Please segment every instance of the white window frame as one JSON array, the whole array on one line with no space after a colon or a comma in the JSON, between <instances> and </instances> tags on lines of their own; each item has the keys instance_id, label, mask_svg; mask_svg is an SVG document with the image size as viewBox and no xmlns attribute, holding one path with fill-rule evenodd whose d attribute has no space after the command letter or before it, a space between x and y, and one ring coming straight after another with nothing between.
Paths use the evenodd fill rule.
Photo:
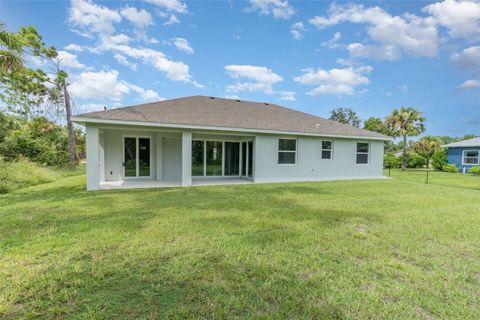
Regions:
<instances>
[{"instance_id":1,"label":"white window frame","mask_svg":"<svg viewBox=\"0 0 480 320\"><path fill-rule=\"evenodd\" d=\"M278 138L277 141L277 165L280 166L295 166L297 163L297 159L298 143L298 139L296 138ZM293 163L279 163L279 156L280 152L285 153L294 153L295 155L294 160L295 158L295 162ZM280 140L294 140L295 142L295 151L287 150L280 150Z\"/></svg>"},{"instance_id":2,"label":"white window frame","mask_svg":"<svg viewBox=\"0 0 480 320\"><path fill-rule=\"evenodd\" d=\"M462 165L473 166L480 165L480 150L463 150L462 153ZM477 163L465 163L465 158L476 158L474 157L467 157L466 154L468 152L477 152Z\"/></svg>"},{"instance_id":3,"label":"white window frame","mask_svg":"<svg viewBox=\"0 0 480 320\"><path fill-rule=\"evenodd\" d=\"M333 140L321 140L321 146L320 159L323 161L331 161L333 160L333 156L334 142ZM331 148L329 149L323 149L323 142L330 142L331 144ZM330 151L330 158L323 158L323 151Z\"/></svg>"},{"instance_id":4,"label":"white window frame","mask_svg":"<svg viewBox=\"0 0 480 320\"><path fill-rule=\"evenodd\" d=\"M356 165L369 165L370 161L370 154L371 146L370 142L361 141L357 141L355 144L355 158L354 160ZM367 154L367 163L358 163L357 160L357 155L359 155L360 154ZM360 143L367 144L368 146L368 152L358 152L358 144Z\"/></svg>"}]
</instances>

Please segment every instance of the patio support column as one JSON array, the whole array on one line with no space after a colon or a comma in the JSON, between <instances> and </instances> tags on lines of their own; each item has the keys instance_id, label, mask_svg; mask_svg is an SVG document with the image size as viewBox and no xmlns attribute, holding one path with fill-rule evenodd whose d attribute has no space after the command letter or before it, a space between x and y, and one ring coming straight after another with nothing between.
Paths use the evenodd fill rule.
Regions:
<instances>
[{"instance_id":1,"label":"patio support column","mask_svg":"<svg viewBox=\"0 0 480 320\"><path fill-rule=\"evenodd\" d=\"M99 129L93 126L87 125L86 128L86 156L87 186L87 190L98 190L100 185L99 154Z\"/></svg>"},{"instance_id":2,"label":"patio support column","mask_svg":"<svg viewBox=\"0 0 480 320\"><path fill-rule=\"evenodd\" d=\"M192 147L192 132L182 132L182 186L191 186L192 184L191 174L192 168L192 153L191 155Z\"/></svg>"}]
</instances>

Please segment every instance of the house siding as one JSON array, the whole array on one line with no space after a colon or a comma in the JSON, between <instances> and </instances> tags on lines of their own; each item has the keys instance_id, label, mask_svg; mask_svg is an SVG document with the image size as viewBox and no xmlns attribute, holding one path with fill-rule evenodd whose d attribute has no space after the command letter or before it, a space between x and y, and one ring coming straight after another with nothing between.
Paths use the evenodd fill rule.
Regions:
<instances>
[{"instance_id":1,"label":"house siding","mask_svg":"<svg viewBox=\"0 0 480 320\"><path fill-rule=\"evenodd\" d=\"M345 139L337 139L314 137L307 137L301 136L295 137L297 140L297 160L295 165L278 165L278 138L285 138L291 139L291 136L286 137L269 135L257 135L255 141L255 182L300 181L373 178L381 178L383 175L383 162L384 142L380 141L376 141ZM370 142L369 164L356 164L356 142ZM325 160L321 159L321 142L325 140L333 141L333 155L332 160Z\"/></svg>"},{"instance_id":2,"label":"house siding","mask_svg":"<svg viewBox=\"0 0 480 320\"><path fill-rule=\"evenodd\" d=\"M480 151L480 146L478 147L449 147L448 150L448 163L450 164L454 164L460 169L461 173L465 167L466 173L471 167L478 166L473 164L471 165L463 165L462 163L463 151L466 150L471 150Z\"/></svg>"}]
</instances>

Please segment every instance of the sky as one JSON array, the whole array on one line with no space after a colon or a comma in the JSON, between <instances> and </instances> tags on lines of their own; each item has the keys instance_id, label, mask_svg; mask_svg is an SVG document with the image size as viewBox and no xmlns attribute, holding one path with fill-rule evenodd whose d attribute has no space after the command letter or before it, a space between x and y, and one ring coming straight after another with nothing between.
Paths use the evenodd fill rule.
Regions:
<instances>
[{"instance_id":1,"label":"sky","mask_svg":"<svg viewBox=\"0 0 480 320\"><path fill-rule=\"evenodd\" d=\"M162 0L111 1L75 0L69 1L1 1L0 18L10 32L27 25L35 25L47 45L57 47L62 66L69 74L69 89L74 99L76 113L98 110L194 95L203 95L274 103L326 118L331 109L350 106L363 119L373 116L382 118L399 106L411 106L423 112L426 118L427 134L459 136L466 134L480 135L480 1L378 1L352 2L261 0L239 1L198 1ZM31 64L41 66L43 62L32 59Z\"/></svg>"}]
</instances>

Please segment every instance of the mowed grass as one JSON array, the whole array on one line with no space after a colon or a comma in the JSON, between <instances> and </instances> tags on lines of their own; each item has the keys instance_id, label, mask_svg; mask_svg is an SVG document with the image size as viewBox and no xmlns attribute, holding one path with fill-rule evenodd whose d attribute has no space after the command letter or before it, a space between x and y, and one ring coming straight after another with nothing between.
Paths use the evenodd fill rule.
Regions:
<instances>
[{"instance_id":1,"label":"mowed grass","mask_svg":"<svg viewBox=\"0 0 480 320\"><path fill-rule=\"evenodd\" d=\"M84 192L84 176L74 176L0 196L0 318L72 319L183 318L335 318L339 319L378 318L433 318L480 319L480 191L395 180L346 181L330 182L198 187L186 188Z\"/></svg>"},{"instance_id":2,"label":"mowed grass","mask_svg":"<svg viewBox=\"0 0 480 320\"><path fill-rule=\"evenodd\" d=\"M480 175L453 173L429 170L428 175L428 183L436 185L449 186L476 190L480 190ZM420 183L426 183L427 173L425 169L410 169L403 171L400 169L391 169L390 171L391 177L397 180ZM384 175L388 176L390 170L386 169L384 171Z\"/></svg>"}]
</instances>

